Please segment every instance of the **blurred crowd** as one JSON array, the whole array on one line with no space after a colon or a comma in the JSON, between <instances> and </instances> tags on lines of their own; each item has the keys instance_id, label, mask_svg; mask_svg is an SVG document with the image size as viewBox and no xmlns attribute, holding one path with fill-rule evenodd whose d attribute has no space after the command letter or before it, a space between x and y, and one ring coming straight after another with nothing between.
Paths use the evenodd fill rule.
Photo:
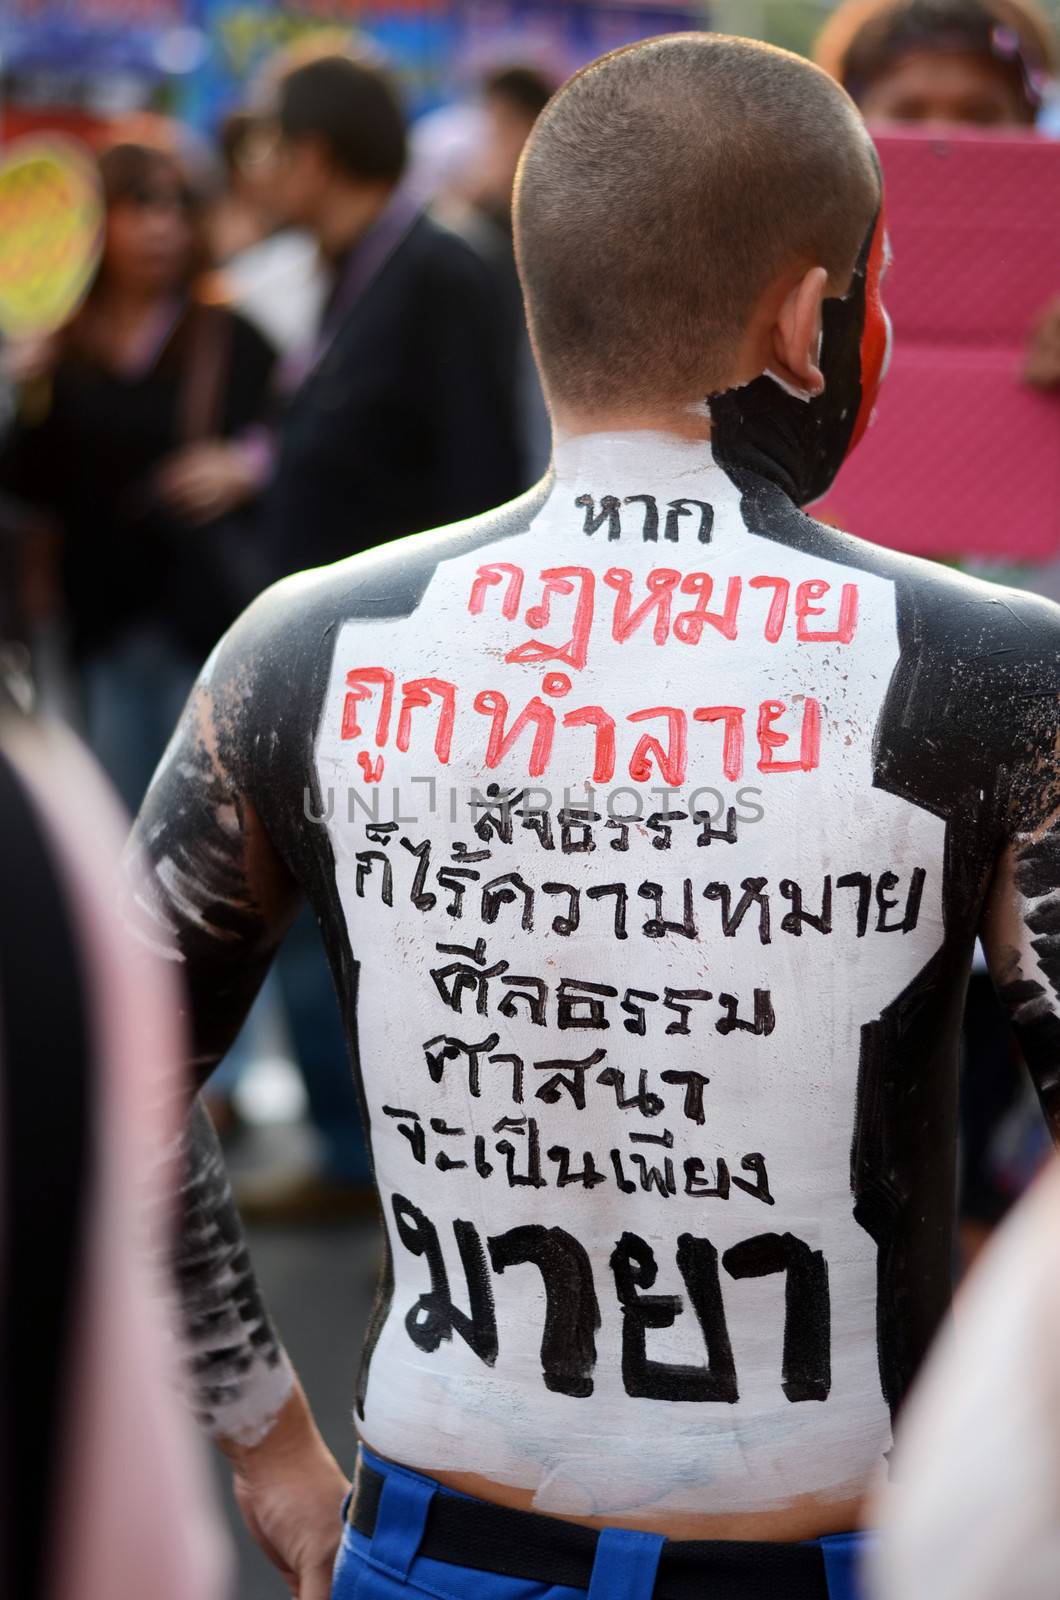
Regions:
<instances>
[{"instance_id":1,"label":"blurred crowd","mask_svg":"<svg viewBox=\"0 0 1060 1600\"><path fill-rule=\"evenodd\" d=\"M186 128L152 115L115 126L96 156L106 219L102 257L86 297L60 329L3 347L0 452L1 627L10 686L30 657L39 694L80 729L130 812L135 812L198 670L224 628L270 583L372 546L473 515L515 497L548 470L549 426L523 320L512 244L511 191L522 146L555 85L532 63L510 62L483 76L474 95L408 126L390 72L370 55L325 44L284 54L266 67L207 147ZM818 60L847 87L870 121L1035 128L1057 67L1056 44L1044 19L1024 0L851 0L834 14L818 42ZM211 1107L222 1130L235 1128L232 1086L280 1015L303 1079L321 1156L312 1170L263 1182L242 1197L249 1215L315 1218L370 1206L369 1169L337 1009L314 926L298 923L243 1038L217 1078ZM962 1190L963 1254L968 1259L1044 1162L1047 1136L985 973L973 977L965 1039ZM1026 377L1045 387L1060 385L1060 298L1028 333Z\"/></svg>"}]
</instances>

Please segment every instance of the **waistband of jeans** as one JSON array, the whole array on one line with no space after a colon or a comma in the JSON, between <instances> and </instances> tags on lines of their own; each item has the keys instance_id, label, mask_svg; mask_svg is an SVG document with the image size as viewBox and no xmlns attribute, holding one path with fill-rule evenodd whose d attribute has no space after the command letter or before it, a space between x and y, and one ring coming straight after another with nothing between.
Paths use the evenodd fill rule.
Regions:
<instances>
[{"instance_id":1,"label":"waistband of jeans","mask_svg":"<svg viewBox=\"0 0 1060 1600\"><path fill-rule=\"evenodd\" d=\"M508 1508L437 1486L417 1554L442 1562L543 1584L588 1590L599 1536L596 1530L557 1518ZM714 1541L667 1540L662 1552L654 1594L659 1600L736 1600L829 1600L824 1555L818 1542ZM374 1534L387 1471L409 1473L362 1452L346 1515L349 1525L368 1539Z\"/></svg>"}]
</instances>

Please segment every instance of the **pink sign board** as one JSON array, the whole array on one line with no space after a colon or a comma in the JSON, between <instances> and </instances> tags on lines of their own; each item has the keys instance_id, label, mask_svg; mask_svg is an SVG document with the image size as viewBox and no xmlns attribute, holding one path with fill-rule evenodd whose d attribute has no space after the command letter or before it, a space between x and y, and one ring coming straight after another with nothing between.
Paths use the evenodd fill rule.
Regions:
<instances>
[{"instance_id":1,"label":"pink sign board","mask_svg":"<svg viewBox=\"0 0 1060 1600\"><path fill-rule=\"evenodd\" d=\"M929 556L983 556L1012 561L1049 561L1060 555L1060 390L1032 390L1020 376L1030 328L1046 305L1060 295L1060 144L1030 135L896 131L876 138L885 176L885 210L893 259L882 290L895 335L891 366L869 431L816 511L849 531L887 546Z\"/></svg>"}]
</instances>

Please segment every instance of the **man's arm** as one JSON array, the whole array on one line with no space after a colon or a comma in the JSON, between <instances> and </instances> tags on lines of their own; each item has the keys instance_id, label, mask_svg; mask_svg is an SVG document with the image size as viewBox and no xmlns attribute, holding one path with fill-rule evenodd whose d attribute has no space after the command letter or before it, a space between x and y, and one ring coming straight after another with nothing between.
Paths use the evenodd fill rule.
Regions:
<instances>
[{"instance_id":1,"label":"man's arm","mask_svg":"<svg viewBox=\"0 0 1060 1600\"><path fill-rule=\"evenodd\" d=\"M127 855L127 919L149 958L178 963L183 977L190 1062L188 1094L200 1087L234 1040L299 903L299 891L244 790L245 767L261 730L254 730L248 645L255 630L245 617L215 654L193 694L140 812ZM235 1468L237 1497L251 1529L301 1600L326 1600L339 1532L338 1511L345 1480L322 1440L259 1294L214 1131L198 1101L188 1120L182 1155L181 1215L175 1267L189 1341L195 1408Z\"/></svg>"},{"instance_id":2,"label":"man's arm","mask_svg":"<svg viewBox=\"0 0 1060 1600\"><path fill-rule=\"evenodd\" d=\"M1060 721L1056 691L1057 651L1051 663L1052 690L1026 691L1018 714L1017 751L1008 774L1006 838L996 865L981 929L982 940L998 995L1008 1011L1054 1138L1060 1143Z\"/></svg>"}]
</instances>

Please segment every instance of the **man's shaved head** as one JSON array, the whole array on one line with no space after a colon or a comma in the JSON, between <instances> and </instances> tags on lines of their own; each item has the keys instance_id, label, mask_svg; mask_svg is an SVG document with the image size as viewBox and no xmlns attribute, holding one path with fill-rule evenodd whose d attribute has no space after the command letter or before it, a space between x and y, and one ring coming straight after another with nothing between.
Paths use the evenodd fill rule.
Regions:
<instances>
[{"instance_id":1,"label":"man's shaved head","mask_svg":"<svg viewBox=\"0 0 1060 1600\"><path fill-rule=\"evenodd\" d=\"M533 338L550 397L574 410L629 410L707 396L729 381L747 323L762 295L786 270L824 266L831 292L843 293L880 198L878 171L869 137L851 100L824 72L793 54L747 40L704 34L664 36L608 55L579 72L557 93L536 124L519 169L515 207L516 246Z\"/></svg>"}]
</instances>

